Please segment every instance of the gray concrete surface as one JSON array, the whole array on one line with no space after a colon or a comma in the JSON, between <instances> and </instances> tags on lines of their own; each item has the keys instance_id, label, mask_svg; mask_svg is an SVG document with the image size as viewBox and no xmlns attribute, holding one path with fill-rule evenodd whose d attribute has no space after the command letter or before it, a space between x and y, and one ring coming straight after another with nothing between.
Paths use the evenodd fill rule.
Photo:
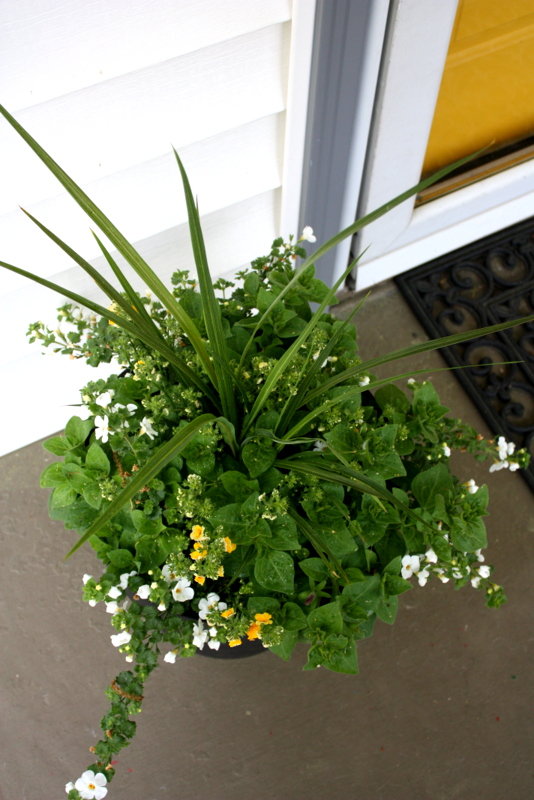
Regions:
<instances>
[{"instance_id":1,"label":"gray concrete surface","mask_svg":"<svg viewBox=\"0 0 534 800\"><path fill-rule=\"evenodd\" d=\"M359 646L360 676L348 677L321 670L303 673L304 651L287 664L268 653L244 661L226 662L197 658L162 665L150 679L135 741L120 756L117 776L109 788L109 800L529 800L534 797L532 656L532 577L534 527L532 495L518 473L487 473L488 466L456 454L454 468L459 477L490 485L489 562L496 565L495 579L504 585L510 601L498 611L485 608L482 594L468 587L460 591L433 581L402 596L396 625L377 624L374 637ZM47 517L45 491L39 489L38 477L51 456L37 443L0 459L0 525L1 757L0 800L60 800L67 780L76 780L91 759L88 749L98 734L100 717L108 705L103 691L125 662L109 644L109 617L101 607L92 609L81 601L81 574L99 570L89 547L65 563L62 559L75 537ZM374 289L358 317L360 346L366 357L427 338L393 284L387 282ZM433 381L452 413L490 434L453 376L441 373ZM417 363L423 369L443 366L440 357L432 353ZM356 299L348 294L337 311L345 316Z\"/></svg>"}]
</instances>

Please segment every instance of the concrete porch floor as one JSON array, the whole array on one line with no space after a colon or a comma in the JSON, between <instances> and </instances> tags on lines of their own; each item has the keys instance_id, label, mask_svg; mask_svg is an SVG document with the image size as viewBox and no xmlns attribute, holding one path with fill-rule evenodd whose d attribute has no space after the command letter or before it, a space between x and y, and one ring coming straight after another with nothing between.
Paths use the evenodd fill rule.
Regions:
<instances>
[{"instance_id":1,"label":"concrete porch floor","mask_svg":"<svg viewBox=\"0 0 534 800\"><path fill-rule=\"evenodd\" d=\"M488 463L478 463L466 454L454 454L453 470L460 478L488 484L490 491L487 563L495 565L495 580L503 585L510 601L498 611L485 608L483 594L468 587L458 591L435 580L402 595L396 625L377 623L374 636L359 645L360 675L351 678L322 669L302 674L305 655L300 650L289 664L268 653L234 663L194 657L163 665L150 677L135 740L120 756L117 775L109 789L109 800L527 800L534 797L532 644L533 624L534 500L518 473L488 473ZM99 736L99 721L108 704L103 690L126 663L108 642L112 628L103 607L91 608L81 600L81 576L85 572L97 575L100 566L87 546L68 562L62 560L75 536L47 518L46 492L39 488L39 473L53 457L36 443L0 459L1 680L0 691L2 742L0 800L60 800L66 781L77 779L91 759L89 748ZM392 282L377 285L357 316L360 350L368 358L428 338ZM432 379L445 406L486 435L491 434L452 374L438 373ZM445 366L438 354L422 356L413 368L435 369ZM345 317L359 298L346 293L337 309ZM389 368L389 375L410 369L406 359Z\"/></svg>"}]
</instances>

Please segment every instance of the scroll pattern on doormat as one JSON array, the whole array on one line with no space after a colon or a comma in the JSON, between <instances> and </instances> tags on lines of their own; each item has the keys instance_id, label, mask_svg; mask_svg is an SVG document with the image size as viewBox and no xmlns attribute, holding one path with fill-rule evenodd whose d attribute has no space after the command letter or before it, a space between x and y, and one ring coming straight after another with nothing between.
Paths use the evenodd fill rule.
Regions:
<instances>
[{"instance_id":1,"label":"scroll pattern on doormat","mask_svg":"<svg viewBox=\"0 0 534 800\"><path fill-rule=\"evenodd\" d=\"M394 280L431 338L437 338L534 314L534 217L397 276ZM454 374L468 393L493 432L515 442L518 447L526 447L533 457L529 468L520 472L534 491L534 323L519 326L440 351L450 366L474 365L469 369L456 370ZM495 362L518 361L523 363L496 366Z\"/></svg>"}]
</instances>

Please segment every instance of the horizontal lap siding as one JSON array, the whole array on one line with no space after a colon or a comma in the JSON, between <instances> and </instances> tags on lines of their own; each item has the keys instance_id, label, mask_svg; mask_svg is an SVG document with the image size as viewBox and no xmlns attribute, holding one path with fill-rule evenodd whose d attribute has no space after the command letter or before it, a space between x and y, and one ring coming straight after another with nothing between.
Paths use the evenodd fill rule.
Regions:
<instances>
[{"instance_id":1,"label":"horizontal lap siding","mask_svg":"<svg viewBox=\"0 0 534 800\"><path fill-rule=\"evenodd\" d=\"M1 101L103 209L165 281L175 269L192 268L184 202L171 144L180 151L199 201L212 274L231 274L268 249L279 228L290 26L290 2L227 0L116 3L95 2L74 8L71 2L8 2L0 27L0 57L9 78L9 90ZM78 402L80 386L101 373L64 357L42 357L38 345L28 346L25 333L29 323L41 319L54 327L57 307L63 298L5 271L0 274L0 336L11 345L0 354L1 409L13 422L0 439L0 455L60 429L74 410L65 405ZM0 258L101 302L99 291L92 281L36 229L17 207L20 203L96 266L106 271L89 230L89 221L6 123L0 123L0 159L3 179L0 188Z\"/></svg>"}]
</instances>

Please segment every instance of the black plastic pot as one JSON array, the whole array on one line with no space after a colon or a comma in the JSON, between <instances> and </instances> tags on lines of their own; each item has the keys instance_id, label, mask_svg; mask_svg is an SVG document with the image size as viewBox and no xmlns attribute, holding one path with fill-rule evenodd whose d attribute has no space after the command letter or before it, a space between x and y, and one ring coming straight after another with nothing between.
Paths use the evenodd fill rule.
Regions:
<instances>
[{"instance_id":1,"label":"black plastic pot","mask_svg":"<svg viewBox=\"0 0 534 800\"><path fill-rule=\"evenodd\" d=\"M206 643L202 650L197 648L196 655L218 659L237 659L246 658L266 652L267 648L265 648L260 640L252 640L244 639L241 644L231 648L228 643L221 643L220 648L216 650L209 648ZM139 598L136 602L142 606L156 606L150 601ZM181 617L197 622L197 617L192 614L187 612ZM126 593L129 598L133 599L134 593L127 588Z\"/></svg>"}]
</instances>

